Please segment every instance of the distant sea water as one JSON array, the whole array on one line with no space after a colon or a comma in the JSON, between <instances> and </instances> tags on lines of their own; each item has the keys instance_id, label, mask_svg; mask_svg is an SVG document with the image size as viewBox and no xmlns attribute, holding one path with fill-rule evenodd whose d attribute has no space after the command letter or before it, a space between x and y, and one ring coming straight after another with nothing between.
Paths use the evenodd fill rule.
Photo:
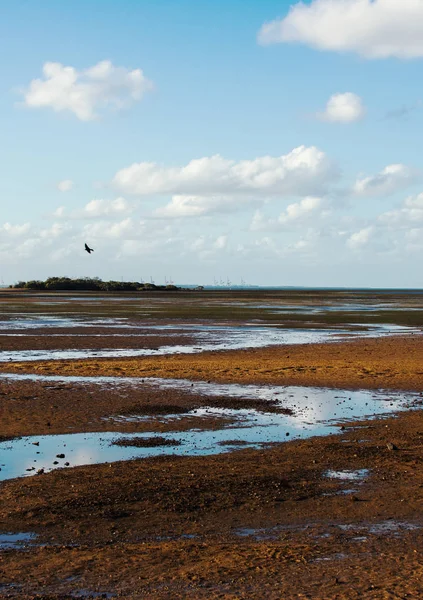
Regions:
<instances>
[{"instance_id":1,"label":"distant sea water","mask_svg":"<svg viewBox=\"0 0 423 600\"><path fill-rule=\"evenodd\" d=\"M384 288L362 287L326 287L294 286L268 286L248 285L244 286L240 285L221 286L207 285L202 286L190 284L177 284L179 287L193 289L200 287L207 291L217 290L218 291L290 291L320 291L343 292L371 292L381 294L385 293L388 294L394 293L401 294L414 294L418 295L423 294L423 288Z\"/></svg>"}]
</instances>

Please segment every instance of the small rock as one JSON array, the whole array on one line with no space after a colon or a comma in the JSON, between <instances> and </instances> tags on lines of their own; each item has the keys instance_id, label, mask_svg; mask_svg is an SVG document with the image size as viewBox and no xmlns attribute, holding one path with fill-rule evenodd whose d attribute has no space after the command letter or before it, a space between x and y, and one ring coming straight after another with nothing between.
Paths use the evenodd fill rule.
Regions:
<instances>
[{"instance_id":1,"label":"small rock","mask_svg":"<svg viewBox=\"0 0 423 600\"><path fill-rule=\"evenodd\" d=\"M39 442L33 442L32 445L39 446Z\"/></svg>"},{"instance_id":2,"label":"small rock","mask_svg":"<svg viewBox=\"0 0 423 600\"><path fill-rule=\"evenodd\" d=\"M387 446L388 450L393 451L397 451L398 449L398 447L394 444L390 442L389 441L386 445L386 448Z\"/></svg>"},{"instance_id":3,"label":"small rock","mask_svg":"<svg viewBox=\"0 0 423 600\"><path fill-rule=\"evenodd\" d=\"M44 473L44 469L42 468L38 470L37 473L38 474L43 474Z\"/></svg>"},{"instance_id":4,"label":"small rock","mask_svg":"<svg viewBox=\"0 0 423 600\"><path fill-rule=\"evenodd\" d=\"M58 461L53 461L54 466L55 465L59 464Z\"/></svg>"},{"instance_id":5,"label":"small rock","mask_svg":"<svg viewBox=\"0 0 423 600\"><path fill-rule=\"evenodd\" d=\"M60 454L56 455L57 458L61 458L61 459L65 458L65 454Z\"/></svg>"}]
</instances>

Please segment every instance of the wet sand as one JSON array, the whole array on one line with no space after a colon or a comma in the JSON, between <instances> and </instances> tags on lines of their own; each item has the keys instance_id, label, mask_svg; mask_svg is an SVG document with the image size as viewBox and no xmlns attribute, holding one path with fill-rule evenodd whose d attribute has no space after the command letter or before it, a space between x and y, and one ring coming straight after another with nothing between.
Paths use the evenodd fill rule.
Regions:
<instances>
[{"instance_id":1,"label":"wet sand","mask_svg":"<svg viewBox=\"0 0 423 600\"><path fill-rule=\"evenodd\" d=\"M92 359L65 361L54 360L29 363L0 363L0 372L23 372L50 375L99 375L170 378L245 383L271 383L275 385L297 385L347 388L423 390L423 335L412 335L350 340L320 344L309 344L273 347L223 352L206 352L194 355L177 355L123 359Z\"/></svg>"},{"instance_id":2,"label":"wet sand","mask_svg":"<svg viewBox=\"0 0 423 600\"><path fill-rule=\"evenodd\" d=\"M0 598L42 598L109 597L175 599L179 598L276 599L306 598L322 600L418 598L423 597L423 567L421 551L423 543L423 413L417 409L392 417L340 425L336 435L280 443L264 450L242 449L217 456L189 457L172 456L75 467L0 483L0 549L2 533L32 532L36 537L26 543L0 550ZM348 340L338 343L275 347L251 350L130 359L99 359L0 364L1 372L71 375L100 375L175 378L221 382L318 386L347 389L423 390L423 340L420 335L376 339ZM204 397L176 390L140 389L131 392L76 384L27 381L0 381L0 436L105 430L104 419L117 414L150 413L151 423L114 423L108 419L107 426L122 432L151 431L152 422L158 433L170 430L166 423L161 425L153 418L168 410L181 410L180 427L215 428L214 419L187 419L183 412L205 403ZM341 478L328 476L331 471L341 472ZM214 398L217 406L229 400Z\"/></svg>"},{"instance_id":3,"label":"wet sand","mask_svg":"<svg viewBox=\"0 0 423 600\"><path fill-rule=\"evenodd\" d=\"M421 560L423 481L421 466L423 458L423 419L420 411L388 420L357 424L340 435L278 445L267 451L245 450L212 458L164 458L75 468L3 483L0 504L2 528L6 531L30 531L39 535L33 546L1 552L1 584L16 582L17 587L3 590L15 597L70 597L78 589L107 592L127 598L362 598L419 598L423 587ZM346 481L325 476L329 470L345 471L369 469L363 481ZM399 450L389 450L385 444L392 442Z\"/></svg>"}]
</instances>

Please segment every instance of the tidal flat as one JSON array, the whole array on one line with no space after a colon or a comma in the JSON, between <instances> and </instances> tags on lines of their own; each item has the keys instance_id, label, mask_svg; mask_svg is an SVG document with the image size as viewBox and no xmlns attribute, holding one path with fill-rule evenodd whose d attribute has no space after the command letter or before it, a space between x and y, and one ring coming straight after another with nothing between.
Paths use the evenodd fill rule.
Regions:
<instances>
[{"instance_id":1,"label":"tidal flat","mask_svg":"<svg viewBox=\"0 0 423 600\"><path fill-rule=\"evenodd\" d=\"M81 597L172 598L417 598L423 596L422 542L423 460L423 295L420 291L308 290L185 291L141 294L39 293L4 290L0 295L0 598L76 598Z\"/></svg>"}]
</instances>

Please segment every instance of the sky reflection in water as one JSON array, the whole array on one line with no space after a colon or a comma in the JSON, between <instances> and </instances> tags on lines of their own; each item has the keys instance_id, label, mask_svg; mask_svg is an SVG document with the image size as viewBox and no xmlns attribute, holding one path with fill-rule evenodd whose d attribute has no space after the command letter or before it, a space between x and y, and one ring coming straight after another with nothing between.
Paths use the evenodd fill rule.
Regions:
<instances>
[{"instance_id":1,"label":"sky reflection in water","mask_svg":"<svg viewBox=\"0 0 423 600\"><path fill-rule=\"evenodd\" d=\"M159 433L161 438L178 440L182 445L147 448L124 447L112 445L113 441L123 437L154 437L158 435L151 432L139 434L122 434L114 432L83 433L26 437L0 443L0 480L35 474L38 469L50 470L64 467L66 462L73 466L173 454L178 455L211 455L233 450L243 443L255 448L271 443L339 432L339 423L366 417L371 417L409 408L414 403L420 404L420 395L416 393L398 393L379 391L347 391L316 388L227 384L215 384L182 380L172 380L102 377L69 377L10 374L0 374L0 379L65 382L88 386L92 385L130 387L148 386L178 389L189 393L244 399L277 400L280 407L293 409L294 415L277 414L253 410L204 408L189 412L184 416L222 417L222 428L215 431L194 430ZM167 415L148 419L175 420L175 427L180 423L181 415ZM227 416L235 420L233 424L227 425ZM65 454L65 458L58 458L57 454ZM133 415L134 419L146 419Z\"/></svg>"}]
</instances>

